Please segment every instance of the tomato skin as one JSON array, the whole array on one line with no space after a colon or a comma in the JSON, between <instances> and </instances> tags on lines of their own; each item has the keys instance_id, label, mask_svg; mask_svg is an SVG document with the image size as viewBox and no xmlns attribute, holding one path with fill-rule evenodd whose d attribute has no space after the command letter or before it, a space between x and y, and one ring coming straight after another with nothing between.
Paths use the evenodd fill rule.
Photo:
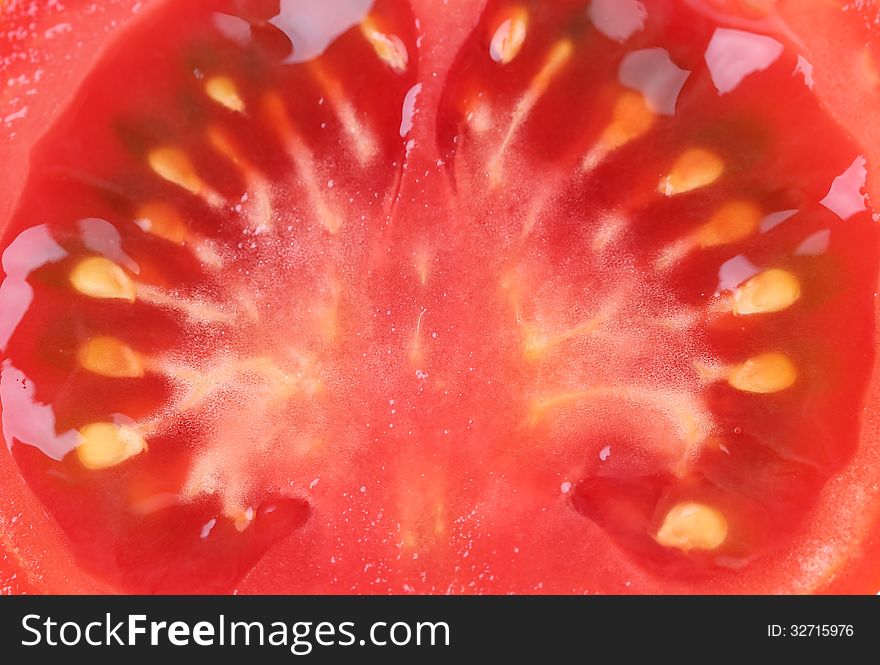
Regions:
<instances>
[{"instance_id":1,"label":"tomato skin","mask_svg":"<svg viewBox=\"0 0 880 665\"><path fill-rule=\"evenodd\" d=\"M880 126L873 111L880 102L880 4L875 0L862 3L780 0L778 10L784 21L796 33L802 36L809 49L809 56L820 99L832 115L850 132L865 151L870 164L877 164L880 159ZM876 169L868 171L868 192L875 204L880 200L880 174ZM846 35L846 44L840 44L840 35Z\"/></svg>"},{"instance_id":2,"label":"tomato skin","mask_svg":"<svg viewBox=\"0 0 880 665\"><path fill-rule=\"evenodd\" d=\"M819 96L829 112L850 132L864 151L869 164L867 192L875 207L880 201L880 173L875 166L880 163L880 124L876 120L876 108L880 107L880 4L874 0L863 3L825 2L821 0L779 0L776 9L785 22L807 45ZM880 594L880 494L877 490L880 467L880 374L876 366L865 401L864 418L859 449L847 468L827 486L816 509L812 532L816 538L827 538L832 531L839 530L851 543L851 557L829 571L825 583L815 590L824 593ZM848 492L864 501L862 515L841 529L840 506L845 505ZM875 315L875 350L880 348L880 310ZM843 34L847 40L841 44Z\"/></svg>"},{"instance_id":3,"label":"tomato skin","mask_svg":"<svg viewBox=\"0 0 880 665\"><path fill-rule=\"evenodd\" d=\"M74 0L57 6L46 3L7 2L0 6L0 22L5 30L0 42L0 67L4 84L0 97L0 159L6 166L0 184L0 225L6 225L28 172L30 147L68 104L79 83L102 53L104 45L137 15L133 10L135 4L145 9L156 1L111 0L100 3ZM0 593L107 593L109 589L84 573L74 561L65 537L24 482L8 449L3 444L0 448L0 570Z\"/></svg>"},{"instance_id":4,"label":"tomato skin","mask_svg":"<svg viewBox=\"0 0 880 665\"><path fill-rule=\"evenodd\" d=\"M7 218L26 174L28 147L62 110L80 80L100 56L102 44L116 36L132 17L132 0L106 2L99 18L87 14L87 2L68 2L63 18L46 9L36 20L19 15L12 4L1 10L15 23L37 21L29 47L45 50L47 72L52 54L71 50L76 54L70 64L44 80L25 117L2 126L5 135L0 146L0 161L12 165L0 183L0 219ZM822 100L868 151L869 162L876 165L880 159L880 125L869 121L871 109L880 104L880 86L870 75L880 39L877 29L869 29L861 16L817 0L781 0L776 10L809 47ZM880 589L880 568L876 563L880 550L880 496L865 498L880 475L880 430L880 376L875 374L868 397L862 443L858 453L846 469L829 483L822 496L808 535L820 542L836 529L846 531L852 557L844 563L827 569L826 585L812 590L840 593L873 593ZM45 513L19 475L8 450L0 450L0 549L0 589L15 593L102 593L110 590L83 573L70 554L64 534ZM413 5L424 26L430 17L432 28L427 34L420 57L425 71L446 71L459 45L479 18L482 2L459 2L451 9L439 0L416 0ZM275 591L289 551L270 552L240 585L241 592L261 593ZM754 588L770 592L798 591L795 581L783 578L795 563L778 562L754 575ZM865 512L850 521L842 520L838 510L843 496L859 496ZM420 102L424 109L435 109L442 89L442 80L426 86ZM62 20L74 27L46 41L45 31ZM658 582L643 577L637 585L641 591L663 591ZM558 565L557 575L564 576L570 557L561 555L557 561L550 557L545 563ZM322 592L322 582L300 580L298 590ZM880 185L873 171L868 186L875 201L880 201ZM857 47L840 48L840 34L856 35ZM0 101L0 118L8 116L11 98ZM563 529L569 517L560 513L551 517ZM144 12L160 0L138 2ZM11 69L8 76L17 76L22 69ZM611 544L605 556L614 557Z\"/></svg>"}]
</instances>

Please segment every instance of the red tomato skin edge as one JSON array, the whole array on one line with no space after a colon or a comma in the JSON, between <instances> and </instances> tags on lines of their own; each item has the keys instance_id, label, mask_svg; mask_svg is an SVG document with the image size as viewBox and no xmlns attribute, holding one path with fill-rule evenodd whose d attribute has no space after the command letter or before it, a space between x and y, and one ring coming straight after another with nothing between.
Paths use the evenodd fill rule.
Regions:
<instances>
[{"instance_id":1,"label":"red tomato skin edge","mask_svg":"<svg viewBox=\"0 0 880 665\"><path fill-rule=\"evenodd\" d=\"M809 48L817 89L824 104L864 148L869 165L868 194L877 206L880 200L880 146L880 126L875 113L880 104L880 27L868 19L880 10L880 0L865 3L859 11L842 11L842 2L823 0L778 0L776 11ZM846 530L848 546L828 569L821 583L805 592L840 594L874 594L880 592L880 492L876 488L880 478L880 374L875 367L865 404L864 422L859 449L848 468L829 482L819 501L806 537L820 540L836 529ZM109 593L113 590L84 573L72 556L67 539L26 485L5 445L0 447L0 593L84 594ZM83 42L61 74L49 72L53 85L43 87L40 94L29 100L30 114L11 137L8 128L0 128L0 163L6 164L0 186L0 220L8 219L26 175L29 146L65 107L77 84L101 55L106 44L118 36L132 17L133 0L111 0L100 17L85 18L85 0L68 0L64 16L46 13L26 19L37 24L34 36L63 18L73 24L76 40ZM842 521L841 500L848 490L862 493L861 514ZM416 13L423 16L437 11L437 0L413 0ZM23 18L0 9L0 21L12 31ZM461 14L479 15L482 1L459 0L468 7ZM875 313L875 349L880 348L880 312ZM431 55L440 61L448 60L448 43ZM7 97L0 97L0 118L9 113ZM141 0L142 11L159 4L160 0ZM0 42L0 55L6 55L12 46ZM844 48L838 41L843 34L852 36ZM760 586L784 588L788 585L780 581ZM51 48L63 51L65 44L61 39ZM87 20L104 22L88 27ZM114 30L106 30L112 20L116 22ZM50 65L51 52L42 64Z\"/></svg>"},{"instance_id":2,"label":"red tomato skin edge","mask_svg":"<svg viewBox=\"0 0 880 665\"><path fill-rule=\"evenodd\" d=\"M0 227L5 226L11 216L28 171L30 147L67 107L80 82L101 57L105 49L123 32L122 28L138 15L132 8L140 3L142 12L161 3L156 0L109 0L101 4L100 11L88 13L88 0L69 0L60 11L44 3L33 3L36 10L32 17L23 3L0 3L0 24L7 36L0 35L0 59L10 63L1 78L30 77L39 68L43 74L39 84L34 83L35 95L26 97L27 114L13 122L0 122L0 163L5 165L0 181ZM4 440L0 436L0 594L83 594L109 593L113 591L85 573L75 561L67 538L25 483ZM25 91L21 88L10 88L11 94L0 94L0 121L20 108L11 104ZM46 32L61 23L69 25L70 29ZM27 58L12 57L26 52ZM13 38L14 33L28 36Z\"/></svg>"},{"instance_id":3,"label":"red tomato skin edge","mask_svg":"<svg viewBox=\"0 0 880 665\"><path fill-rule=\"evenodd\" d=\"M777 9L784 21L807 45L819 97L827 109L864 149L868 164L867 194L875 209L880 210L880 123L876 112L880 102L880 0L870 0L857 9L842 9L845 3L839 0L778 0ZM864 513L853 528L849 555L828 572L827 583L814 590L821 593L880 594L880 367L875 365L864 406L864 419L859 448L854 458L841 475L832 480L826 488L820 501L813 530L817 533L832 526L841 516L840 488L846 485L861 488L863 496L870 497L862 507ZM875 307L874 352L880 351L880 311ZM846 44L840 45L841 35L847 35ZM880 275L874 292L880 293ZM880 222L880 216L875 213L875 221Z\"/></svg>"}]
</instances>

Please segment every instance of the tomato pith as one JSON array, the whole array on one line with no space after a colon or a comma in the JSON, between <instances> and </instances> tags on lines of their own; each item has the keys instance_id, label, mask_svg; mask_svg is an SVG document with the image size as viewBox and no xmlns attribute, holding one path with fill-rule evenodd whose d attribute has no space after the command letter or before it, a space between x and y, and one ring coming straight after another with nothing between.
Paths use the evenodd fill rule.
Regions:
<instances>
[{"instance_id":1,"label":"tomato pith","mask_svg":"<svg viewBox=\"0 0 880 665\"><path fill-rule=\"evenodd\" d=\"M27 180L2 238L4 279L0 291L3 433L30 510L46 510L45 541L73 554L67 588L163 592L782 592L836 589L871 591L869 573L844 581L876 504L869 487L880 471L865 460L874 355L877 234L866 194L873 156L836 101L822 97L823 77L786 6L666 0L463 3L445 15L433 2L347 2L333 8L219 0L205 4L151 3L92 67L71 102L31 151ZM816 538L844 490L858 500L837 515L860 525L848 538ZM5 526L2 547L14 553L19 527Z\"/></svg>"}]
</instances>

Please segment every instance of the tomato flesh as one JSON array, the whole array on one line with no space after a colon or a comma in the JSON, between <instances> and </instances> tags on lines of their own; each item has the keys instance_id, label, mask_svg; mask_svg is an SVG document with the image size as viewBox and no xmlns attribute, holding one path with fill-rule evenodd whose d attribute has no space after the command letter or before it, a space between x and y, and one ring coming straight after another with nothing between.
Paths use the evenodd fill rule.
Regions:
<instances>
[{"instance_id":1,"label":"tomato flesh","mask_svg":"<svg viewBox=\"0 0 880 665\"><path fill-rule=\"evenodd\" d=\"M282 591L472 592L715 591L767 589L747 576L787 555L810 520L817 493L854 455L873 354L877 236L864 196L864 153L816 101L808 62L782 29L758 35L740 22L728 25L705 3L488 2L446 73L426 69L420 50L423 26L406 3L348 3L346 11L299 13L254 3L165 4L140 19L85 80L74 102L33 151L28 182L4 237L4 298L3 431L22 476L64 532L82 567L114 588L135 591L224 592L275 576ZM109 469L88 468L76 450L90 422L137 429L147 449ZM662 533L675 507L697 503L721 512L723 541L711 547L674 546ZM91 297L71 277L84 257L110 258L135 285L132 299ZM797 276L797 297L776 312L736 312L751 279L770 269ZM85 367L82 346L99 337L121 340L144 364L136 377L108 376ZM791 385L767 391L736 388L733 371L764 353L783 354L795 369ZM720 173L689 189L673 178L677 158L694 148L721 162ZM747 232L699 230L731 201L761 212Z\"/></svg>"}]
</instances>

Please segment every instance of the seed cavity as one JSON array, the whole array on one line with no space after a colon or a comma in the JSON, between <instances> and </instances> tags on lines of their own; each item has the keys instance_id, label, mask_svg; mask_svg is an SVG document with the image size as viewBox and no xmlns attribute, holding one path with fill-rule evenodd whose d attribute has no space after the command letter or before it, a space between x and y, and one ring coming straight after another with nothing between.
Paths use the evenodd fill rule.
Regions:
<instances>
[{"instance_id":1,"label":"seed cavity","mask_svg":"<svg viewBox=\"0 0 880 665\"><path fill-rule=\"evenodd\" d=\"M701 148L691 148L678 157L668 175L660 181L659 191L666 196L674 196L686 193L711 185L721 177L725 169L724 161L714 152Z\"/></svg>"},{"instance_id":2,"label":"seed cavity","mask_svg":"<svg viewBox=\"0 0 880 665\"><path fill-rule=\"evenodd\" d=\"M186 243L189 234L183 218L175 208L163 202L157 201L143 204L137 211L135 217L135 224L145 232L173 243L182 245Z\"/></svg>"},{"instance_id":3,"label":"seed cavity","mask_svg":"<svg viewBox=\"0 0 880 665\"><path fill-rule=\"evenodd\" d=\"M501 20L492 35L489 48L489 53L492 60L500 64L505 65L513 61L521 50L527 35L528 22L529 14L523 7L515 7L508 10L501 16Z\"/></svg>"},{"instance_id":4,"label":"seed cavity","mask_svg":"<svg viewBox=\"0 0 880 665\"><path fill-rule=\"evenodd\" d=\"M199 176L188 156L180 149L173 147L161 147L153 150L148 154L148 162L151 169L161 178L184 189L197 196L204 197L211 205L219 205L222 201L218 194L209 189Z\"/></svg>"},{"instance_id":5,"label":"seed cavity","mask_svg":"<svg viewBox=\"0 0 880 665\"><path fill-rule=\"evenodd\" d=\"M715 550L725 542L728 534L728 524L723 514L715 508L702 503L689 501L677 504L669 510L655 536L656 542L665 547L678 549L686 552L694 550Z\"/></svg>"},{"instance_id":6,"label":"seed cavity","mask_svg":"<svg viewBox=\"0 0 880 665\"><path fill-rule=\"evenodd\" d=\"M253 507L248 507L235 510L227 515L231 520L235 529L240 532L244 532L252 523L255 515Z\"/></svg>"},{"instance_id":7,"label":"seed cavity","mask_svg":"<svg viewBox=\"0 0 880 665\"><path fill-rule=\"evenodd\" d=\"M734 243L745 239L754 233L758 228L763 217L761 209L755 204L749 201L741 200L734 200L725 204L702 226L695 232L695 239L698 245L704 248L716 247Z\"/></svg>"},{"instance_id":8,"label":"seed cavity","mask_svg":"<svg viewBox=\"0 0 880 665\"><path fill-rule=\"evenodd\" d=\"M792 386L797 378L797 369L792 361L784 354L773 352L769 352L750 358L742 363L731 368L727 380L729 385L735 389L745 392L764 394L781 392Z\"/></svg>"},{"instance_id":9,"label":"seed cavity","mask_svg":"<svg viewBox=\"0 0 880 665\"><path fill-rule=\"evenodd\" d=\"M360 27L362 33L373 48L377 56L397 74L401 74L406 71L409 59L407 50L405 45L399 37L393 34L389 35L378 30L372 20L368 17L361 22Z\"/></svg>"},{"instance_id":10,"label":"seed cavity","mask_svg":"<svg viewBox=\"0 0 880 665\"><path fill-rule=\"evenodd\" d=\"M80 440L76 449L77 456L83 466L90 469L99 470L114 467L139 454L147 449L147 445L143 437L133 427L104 422L88 424L79 430Z\"/></svg>"},{"instance_id":11,"label":"seed cavity","mask_svg":"<svg viewBox=\"0 0 880 665\"><path fill-rule=\"evenodd\" d=\"M738 316L772 313L785 310L797 302L801 294L801 286L797 277L790 272L780 269L769 269L753 277L737 288L733 294L733 314Z\"/></svg>"},{"instance_id":12,"label":"seed cavity","mask_svg":"<svg viewBox=\"0 0 880 665\"><path fill-rule=\"evenodd\" d=\"M583 163L583 169L588 170L594 168L609 154L647 133L654 125L657 116L649 109L643 94L632 91L625 91L617 100L613 109L611 122L601 134L596 145L586 156Z\"/></svg>"},{"instance_id":13,"label":"seed cavity","mask_svg":"<svg viewBox=\"0 0 880 665\"><path fill-rule=\"evenodd\" d=\"M78 360L81 367L96 374L111 378L138 378L144 375L145 367L143 358L129 346L115 337L104 336L91 339L81 345L78 352Z\"/></svg>"},{"instance_id":14,"label":"seed cavity","mask_svg":"<svg viewBox=\"0 0 880 665\"><path fill-rule=\"evenodd\" d=\"M732 244L746 239L758 229L763 219L763 214L760 208L751 201L741 200L734 200L724 204L713 214L711 218L692 233L666 246L655 259L654 268L663 272L675 265L696 248L708 249Z\"/></svg>"},{"instance_id":15,"label":"seed cavity","mask_svg":"<svg viewBox=\"0 0 880 665\"><path fill-rule=\"evenodd\" d=\"M214 101L234 112L241 113L245 111L245 103L241 96L235 83L232 79L226 76L214 76L207 80L204 87L207 95Z\"/></svg>"},{"instance_id":16,"label":"seed cavity","mask_svg":"<svg viewBox=\"0 0 880 665\"><path fill-rule=\"evenodd\" d=\"M125 270L112 261L104 257L92 256L80 260L70 273L70 283L76 291L86 296L99 299L116 299L135 302L137 290L135 284Z\"/></svg>"},{"instance_id":17,"label":"seed cavity","mask_svg":"<svg viewBox=\"0 0 880 665\"><path fill-rule=\"evenodd\" d=\"M610 150L616 149L649 131L656 120L656 116L647 105L645 97L640 92L628 91L621 94L614 106L612 122L602 134L601 143Z\"/></svg>"}]
</instances>

